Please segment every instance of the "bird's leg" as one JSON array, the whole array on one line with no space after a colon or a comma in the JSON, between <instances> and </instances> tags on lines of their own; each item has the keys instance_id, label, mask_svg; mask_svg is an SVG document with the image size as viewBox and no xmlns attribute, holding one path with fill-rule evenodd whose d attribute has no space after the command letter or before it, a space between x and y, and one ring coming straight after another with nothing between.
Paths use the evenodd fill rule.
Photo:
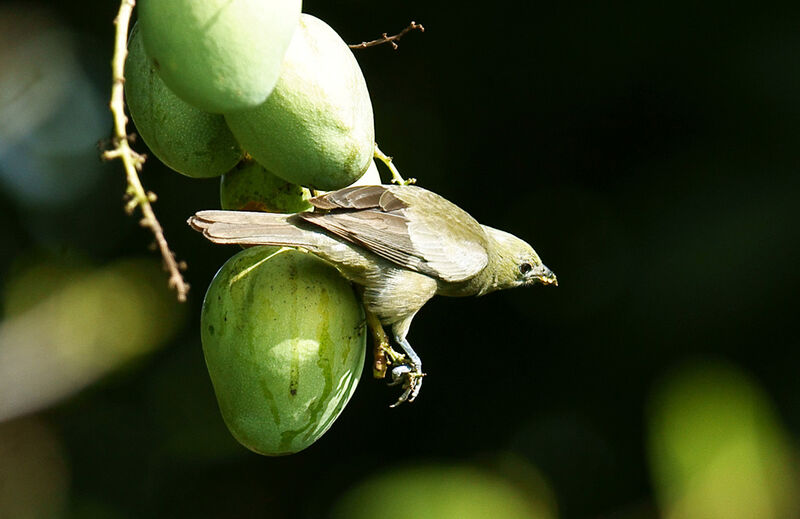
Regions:
<instances>
[{"instance_id":1,"label":"bird's leg","mask_svg":"<svg viewBox=\"0 0 800 519\"><path fill-rule=\"evenodd\" d=\"M392 348L379 317L369 310L369 305L363 304L367 323L372 332L375 343L373 351L374 357L373 372L374 378L385 378L388 365L393 365L392 374L392 380L388 385L398 385L402 384L404 391L399 398L391 407L395 407L406 401L412 402L419 393L423 377L421 360L407 340L406 336L415 312L392 324L392 334L395 341L403 350L405 354L399 353ZM359 287L359 292L363 303L365 292L363 287Z\"/></svg>"},{"instance_id":2,"label":"bird's leg","mask_svg":"<svg viewBox=\"0 0 800 519\"><path fill-rule=\"evenodd\" d=\"M373 355L374 355L373 372L373 377L377 379L381 379L385 378L388 364L402 363L404 359L403 355L398 353L391 348L387 334L386 334L380 321L376 315L365 308L367 323L372 333L374 342Z\"/></svg>"},{"instance_id":3,"label":"bird's leg","mask_svg":"<svg viewBox=\"0 0 800 519\"><path fill-rule=\"evenodd\" d=\"M404 351L408 360L404 363L392 369L392 381L389 385L394 385L403 384L404 391L397 401L389 407L394 408L406 401L413 402L418 395L420 391L422 383L422 379L425 375L422 371L422 363L420 358L412 348L405 337L405 333L395 333L394 339L401 347Z\"/></svg>"}]
</instances>

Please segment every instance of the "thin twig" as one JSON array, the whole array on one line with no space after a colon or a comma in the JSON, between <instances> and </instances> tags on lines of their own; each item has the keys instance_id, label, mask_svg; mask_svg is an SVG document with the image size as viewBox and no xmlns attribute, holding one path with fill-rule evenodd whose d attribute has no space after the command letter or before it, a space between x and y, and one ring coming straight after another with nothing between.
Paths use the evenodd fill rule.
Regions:
<instances>
[{"instance_id":1,"label":"thin twig","mask_svg":"<svg viewBox=\"0 0 800 519\"><path fill-rule=\"evenodd\" d=\"M128 120L125 115L123 98L124 88L124 66L127 55L127 36L132 11L135 5L135 0L122 0L118 14L114 21L116 29L114 52L112 60L112 91L109 105L114 121L114 132L113 143L115 148L101 154L104 160L121 159L127 176L126 203L125 210L131 215L138 206L142 213L141 225L150 229L155 237L156 244L162 255L165 267L169 274L169 287L175 289L179 301L185 301L189 288L180 271L186 266L176 261L174 253L170 250L162 228L150 204L156 200L155 194L144 190L138 175L146 158L131 148L126 129Z\"/></svg>"},{"instance_id":2,"label":"thin twig","mask_svg":"<svg viewBox=\"0 0 800 519\"><path fill-rule=\"evenodd\" d=\"M374 153L374 157L382 161L389 169L392 175L391 182L400 185L408 185L416 183L416 178L409 178L404 180L396 167L393 163L393 157L386 155L381 151L375 142Z\"/></svg>"},{"instance_id":3,"label":"thin twig","mask_svg":"<svg viewBox=\"0 0 800 519\"><path fill-rule=\"evenodd\" d=\"M418 30L423 33L425 30L423 26L411 20L411 23L399 33L392 36L387 36L387 32L382 34L381 38L370 41L366 41L358 44L352 44L348 46L352 49L361 49L375 46L390 42L395 51L398 47L397 41L401 39L405 34L413 30Z\"/></svg>"}]
</instances>

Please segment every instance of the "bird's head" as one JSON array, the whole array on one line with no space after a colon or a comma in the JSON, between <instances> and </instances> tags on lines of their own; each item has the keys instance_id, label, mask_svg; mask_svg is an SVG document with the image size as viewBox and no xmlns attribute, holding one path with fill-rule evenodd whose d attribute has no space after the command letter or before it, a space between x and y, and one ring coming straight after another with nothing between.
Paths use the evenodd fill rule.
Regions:
<instances>
[{"instance_id":1,"label":"bird's head","mask_svg":"<svg viewBox=\"0 0 800 519\"><path fill-rule=\"evenodd\" d=\"M544 265L535 250L526 242L509 233L489 227L483 226L492 243L492 251L490 259L490 267L493 271L493 286L488 291L538 284L558 286L556 275Z\"/></svg>"}]
</instances>

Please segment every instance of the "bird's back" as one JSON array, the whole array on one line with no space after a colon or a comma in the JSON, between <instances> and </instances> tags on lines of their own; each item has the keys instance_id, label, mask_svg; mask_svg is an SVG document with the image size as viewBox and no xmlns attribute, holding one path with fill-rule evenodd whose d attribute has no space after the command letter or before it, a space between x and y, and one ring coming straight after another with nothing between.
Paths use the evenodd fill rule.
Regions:
<instances>
[{"instance_id":1,"label":"bird's back","mask_svg":"<svg viewBox=\"0 0 800 519\"><path fill-rule=\"evenodd\" d=\"M299 218L314 224L342 239L360 246L373 253L398 265L447 282L463 281L477 274L487 263L487 237L481 225L465 211L438 195L417 186L386 186L382 185L347 188L313 198L311 202L319 211L298 214Z\"/></svg>"}]
</instances>

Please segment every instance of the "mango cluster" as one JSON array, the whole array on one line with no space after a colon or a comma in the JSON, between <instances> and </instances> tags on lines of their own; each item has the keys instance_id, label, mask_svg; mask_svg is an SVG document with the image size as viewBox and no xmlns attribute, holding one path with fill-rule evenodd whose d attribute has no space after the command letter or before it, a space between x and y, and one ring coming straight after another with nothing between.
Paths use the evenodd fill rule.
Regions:
<instances>
[{"instance_id":1,"label":"mango cluster","mask_svg":"<svg viewBox=\"0 0 800 519\"><path fill-rule=\"evenodd\" d=\"M381 183L373 162L374 130L372 107L364 77L349 47L325 22L301 12L301 0L139 0L139 18L129 37L125 89L127 104L137 130L154 155L170 168L191 178L221 177L220 198L222 209L291 213L309 210L310 189L335 190L357 182ZM236 439L249 449L264 455L285 455L307 448L328 429L350 399L360 379L366 351L365 315L352 286L332 267L313 256L286 248L252 247L235 254L216 274L205 296L201 318L203 351L223 419Z\"/></svg>"},{"instance_id":2,"label":"mango cluster","mask_svg":"<svg viewBox=\"0 0 800 519\"><path fill-rule=\"evenodd\" d=\"M300 0L176 0L170 1L142 0L139 9L139 20L129 36L129 54L126 64L126 101L138 132L156 157L179 173L196 178L217 177L231 170L247 154L270 173L290 183L322 191L344 188L362 177L372 161L374 146L374 122L371 102L363 74L349 47L328 24L310 15L300 13Z\"/></svg>"}]
</instances>

